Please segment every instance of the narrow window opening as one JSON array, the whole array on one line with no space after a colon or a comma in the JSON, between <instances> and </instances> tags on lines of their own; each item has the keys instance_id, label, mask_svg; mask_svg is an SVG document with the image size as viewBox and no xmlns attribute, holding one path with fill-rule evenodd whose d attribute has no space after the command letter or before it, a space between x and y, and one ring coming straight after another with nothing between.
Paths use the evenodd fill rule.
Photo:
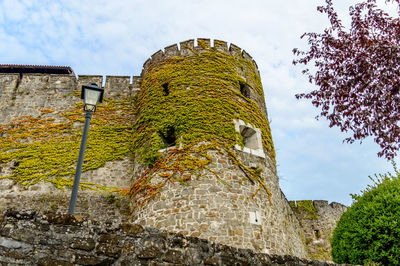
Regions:
<instances>
[{"instance_id":1,"label":"narrow window opening","mask_svg":"<svg viewBox=\"0 0 400 266\"><path fill-rule=\"evenodd\" d=\"M250 98L250 86L244 83L240 83L240 91L243 96L247 98Z\"/></svg>"},{"instance_id":2,"label":"narrow window opening","mask_svg":"<svg viewBox=\"0 0 400 266\"><path fill-rule=\"evenodd\" d=\"M314 230L314 234L316 239L320 239L321 236L319 230Z\"/></svg>"},{"instance_id":3,"label":"narrow window opening","mask_svg":"<svg viewBox=\"0 0 400 266\"><path fill-rule=\"evenodd\" d=\"M260 157L265 158L262 142L262 137L260 129L256 128L251 125L247 124L241 120L233 120L235 125L235 129L240 136L241 143L234 144L236 149Z\"/></svg>"},{"instance_id":4,"label":"narrow window opening","mask_svg":"<svg viewBox=\"0 0 400 266\"><path fill-rule=\"evenodd\" d=\"M169 94L169 84L168 83L164 83L162 86L163 88L163 92L164 96L168 96Z\"/></svg>"},{"instance_id":5,"label":"narrow window opening","mask_svg":"<svg viewBox=\"0 0 400 266\"><path fill-rule=\"evenodd\" d=\"M164 135L164 133L160 131L159 133L163 141L167 146L168 147L175 146L176 144L176 136L174 127L168 127Z\"/></svg>"},{"instance_id":6,"label":"narrow window opening","mask_svg":"<svg viewBox=\"0 0 400 266\"><path fill-rule=\"evenodd\" d=\"M240 128L240 133L242 137L243 143L244 146L251 149L258 149L259 147L257 139L257 135L255 130L249 127L248 127L241 125Z\"/></svg>"}]
</instances>

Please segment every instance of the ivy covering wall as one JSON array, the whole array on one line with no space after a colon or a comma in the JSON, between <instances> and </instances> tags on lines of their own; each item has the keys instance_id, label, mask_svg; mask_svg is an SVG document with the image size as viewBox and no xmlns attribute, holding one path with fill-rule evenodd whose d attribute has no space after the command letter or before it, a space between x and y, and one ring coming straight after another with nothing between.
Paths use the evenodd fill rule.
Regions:
<instances>
[{"instance_id":1,"label":"ivy covering wall","mask_svg":"<svg viewBox=\"0 0 400 266\"><path fill-rule=\"evenodd\" d=\"M136 120L133 126L132 148L136 160L146 165L150 168L139 177L127 193L135 200L138 206L155 196L167 182L179 182L184 183L194 176L200 176L203 170L213 172L216 178L220 179L217 173L211 169L212 159L208 151L215 150L227 156L244 171L244 177L257 182L259 186L256 192L262 188L270 194L261 177L259 169L250 169L240 162L233 150L235 144L243 145L242 136L235 130L234 119L240 119L260 129L262 133L262 140L263 148L274 161L275 155L268 121L266 115L253 99L264 99L263 91L259 75L254 66L253 62L244 58L240 55L236 56L207 47L199 39L198 44L206 49L200 53L193 50L194 55L170 57L152 63L144 72L135 110ZM242 94L240 89L244 84L251 87L250 93L254 97ZM169 146L173 146L162 153L159 151ZM157 176L157 181L153 179Z\"/></svg>"},{"instance_id":2,"label":"ivy covering wall","mask_svg":"<svg viewBox=\"0 0 400 266\"><path fill-rule=\"evenodd\" d=\"M9 165L13 171L11 175L2 176L1 179L7 178L12 179L26 188L39 182L48 182L60 189L72 186L80 144L84 119L83 107L80 99L74 93L71 102L80 102L68 111L57 113L51 109L41 109L40 117L22 116L14 119L9 123L0 125L0 132L2 136L0 144L0 165ZM129 151L131 136L131 119L132 111L131 102L126 99L121 99L117 101L106 99L93 116L90 127L83 167L82 171L94 170L102 166L108 161L123 159ZM82 180L80 187L94 189L108 189L102 184L95 184Z\"/></svg>"}]
</instances>

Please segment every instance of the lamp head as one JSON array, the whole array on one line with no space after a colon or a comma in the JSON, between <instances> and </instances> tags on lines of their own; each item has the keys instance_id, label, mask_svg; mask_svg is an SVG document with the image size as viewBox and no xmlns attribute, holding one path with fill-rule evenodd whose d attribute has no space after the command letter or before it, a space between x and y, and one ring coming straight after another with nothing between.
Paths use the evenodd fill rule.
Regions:
<instances>
[{"instance_id":1,"label":"lamp head","mask_svg":"<svg viewBox=\"0 0 400 266\"><path fill-rule=\"evenodd\" d=\"M81 97L84 101L84 110L86 111L90 111L95 112L97 105L100 101L101 104L103 98L104 90L104 89L98 86L94 83L90 83L92 84L82 86Z\"/></svg>"}]
</instances>

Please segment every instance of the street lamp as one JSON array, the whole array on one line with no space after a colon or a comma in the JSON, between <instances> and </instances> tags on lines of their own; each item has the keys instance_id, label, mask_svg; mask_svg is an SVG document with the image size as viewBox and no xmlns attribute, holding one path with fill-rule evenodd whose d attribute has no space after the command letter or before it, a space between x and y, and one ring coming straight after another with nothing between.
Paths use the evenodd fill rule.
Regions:
<instances>
[{"instance_id":1,"label":"street lamp","mask_svg":"<svg viewBox=\"0 0 400 266\"><path fill-rule=\"evenodd\" d=\"M81 97L84 101L84 110L86 113L85 118L85 122L81 142L78 160L73 186L71 194L70 202L69 207L68 214L74 214L79 185L83 162L89 128L90 120L92 116L92 112L96 112L96 107L99 102L102 102L104 90L98 86L94 83L90 83L92 84L82 86Z\"/></svg>"}]
</instances>

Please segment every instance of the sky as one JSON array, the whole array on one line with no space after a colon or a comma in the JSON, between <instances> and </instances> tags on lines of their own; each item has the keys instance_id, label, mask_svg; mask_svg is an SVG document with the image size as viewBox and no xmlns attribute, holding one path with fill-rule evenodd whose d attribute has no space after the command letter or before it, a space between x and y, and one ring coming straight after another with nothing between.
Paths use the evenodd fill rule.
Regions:
<instances>
[{"instance_id":1,"label":"sky","mask_svg":"<svg viewBox=\"0 0 400 266\"><path fill-rule=\"evenodd\" d=\"M287 0L283 1L261 0L119 0L61 0L57 1L39 0L0 0L0 64L26 64L71 66L77 75L140 75L143 63L155 52L162 48L188 39L205 38L224 40L245 49L256 61L261 75L273 138L277 155L277 166L281 189L289 200L325 200L349 205L353 202L349 193L357 193L373 182L368 178L376 173L392 172L391 162L377 156L380 147L369 138L362 143L346 144L342 141L347 135L334 128L330 128L324 117L317 121L318 110L312 106L310 101L295 99L295 94L315 89L301 73L302 66L293 66L292 48L307 49L307 43L299 37L305 32L321 32L328 24L327 16L317 12L316 7L324 4L324 0ZM333 0L335 7L344 23L348 25L348 6L359 1L351 0Z\"/></svg>"}]
</instances>

